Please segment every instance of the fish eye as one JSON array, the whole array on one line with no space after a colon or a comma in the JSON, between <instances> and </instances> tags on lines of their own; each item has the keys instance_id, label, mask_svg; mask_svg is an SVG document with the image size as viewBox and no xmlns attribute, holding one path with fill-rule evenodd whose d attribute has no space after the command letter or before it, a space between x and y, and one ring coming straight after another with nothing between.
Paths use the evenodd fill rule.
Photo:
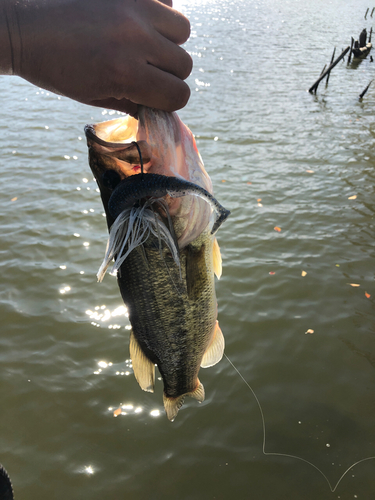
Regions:
<instances>
[{"instance_id":1,"label":"fish eye","mask_svg":"<svg viewBox=\"0 0 375 500\"><path fill-rule=\"evenodd\" d=\"M114 170L108 170L106 171L105 171L101 179L102 184L106 187L111 189L115 189L116 186L120 183L121 179L121 178L118 172Z\"/></svg>"}]
</instances>

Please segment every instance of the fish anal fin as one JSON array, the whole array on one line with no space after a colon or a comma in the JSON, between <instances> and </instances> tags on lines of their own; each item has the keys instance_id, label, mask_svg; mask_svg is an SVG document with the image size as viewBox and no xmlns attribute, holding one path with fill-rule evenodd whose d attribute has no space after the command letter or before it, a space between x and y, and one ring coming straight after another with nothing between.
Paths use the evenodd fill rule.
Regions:
<instances>
[{"instance_id":1,"label":"fish anal fin","mask_svg":"<svg viewBox=\"0 0 375 500\"><path fill-rule=\"evenodd\" d=\"M216 238L214 238L213 249L213 264L214 272L219 280L222 274L222 261L220 249Z\"/></svg>"},{"instance_id":2,"label":"fish anal fin","mask_svg":"<svg viewBox=\"0 0 375 500\"><path fill-rule=\"evenodd\" d=\"M201 364L201 368L207 368L212 366L219 362L222 358L224 350L225 344L225 340L219 325L218 320L216 323L214 333L211 341L203 356Z\"/></svg>"},{"instance_id":3,"label":"fish anal fin","mask_svg":"<svg viewBox=\"0 0 375 500\"><path fill-rule=\"evenodd\" d=\"M155 365L146 357L138 343L132 331L130 334L130 355L132 362L133 369L135 377L141 388L143 390L147 392L154 392L155 374Z\"/></svg>"}]
</instances>

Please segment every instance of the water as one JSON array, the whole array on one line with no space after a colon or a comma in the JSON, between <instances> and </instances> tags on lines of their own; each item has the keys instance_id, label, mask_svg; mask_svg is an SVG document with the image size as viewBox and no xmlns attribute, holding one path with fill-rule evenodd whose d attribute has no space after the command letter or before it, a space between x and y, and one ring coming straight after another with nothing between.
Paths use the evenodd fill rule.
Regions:
<instances>
[{"instance_id":1,"label":"water","mask_svg":"<svg viewBox=\"0 0 375 500\"><path fill-rule=\"evenodd\" d=\"M345 470L358 460L375 455L374 397L375 339L374 298L375 89L371 87L361 104L357 97L373 77L375 67L368 59L353 67L341 62L332 73L328 89L322 82L315 97L306 92L330 58L335 45L339 53L365 26L369 30L373 19L364 20L367 2L314 1L181 1L178 5L192 20L192 36L186 46L194 58L194 69L189 81L193 97L180 115L193 131L219 201L233 213L218 235L223 257L223 277L217 285L220 324L226 339L226 353L254 390L263 408L266 425L266 451L296 455L319 467L334 487ZM114 278L97 285L95 275L104 253L107 230L100 199L88 165L83 126L113 117L111 113L60 98L14 77L0 78L2 110L0 125L2 187L0 195L2 237L0 245L0 374L2 405L0 416L0 459L11 475L18 500L63 499L257 499L367 499L375 497L374 459L355 466L332 493L324 477L310 465L296 459L262 454L263 431L261 416L255 398L225 357L217 366L201 372L207 399L201 406L189 398L172 425L165 417L162 406L162 383L158 382L155 394L142 393L135 380L128 360L128 323ZM122 405L122 414L115 418L112 413Z\"/></svg>"}]
</instances>

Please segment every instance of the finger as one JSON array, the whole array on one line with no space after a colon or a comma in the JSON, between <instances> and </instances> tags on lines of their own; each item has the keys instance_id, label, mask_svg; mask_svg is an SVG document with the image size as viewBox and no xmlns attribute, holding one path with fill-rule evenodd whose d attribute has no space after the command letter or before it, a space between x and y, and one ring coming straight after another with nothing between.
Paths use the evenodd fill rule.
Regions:
<instances>
[{"instance_id":1,"label":"finger","mask_svg":"<svg viewBox=\"0 0 375 500\"><path fill-rule=\"evenodd\" d=\"M159 33L169 40L179 45L185 43L188 39L190 35L190 22L184 15L165 4L156 0L144 0L139 2L139 8L142 9L143 16L146 8L147 10L148 19Z\"/></svg>"},{"instance_id":2,"label":"finger","mask_svg":"<svg viewBox=\"0 0 375 500\"><path fill-rule=\"evenodd\" d=\"M192 70L193 62L191 56L183 49L177 45L171 42L157 33L156 34L154 42L143 49L148 53L147 62L154 66L179 78L184 81L190 74Z\"/></svg>"},{"instance_id":3,"label":"finger","mask_svg":"<svg viewBox=\"0 0 375 500\"><path fill-rule=\"evenodd\" d=\"M137 68L137 73L138 77L137 82L133 89L129 89L125 97L134 103L171 112L181 108L185 106L190 96L190 89L188 85L180 79L169 73L163 71L149 64L144 64Z\"/></svg>"}]
</instances>

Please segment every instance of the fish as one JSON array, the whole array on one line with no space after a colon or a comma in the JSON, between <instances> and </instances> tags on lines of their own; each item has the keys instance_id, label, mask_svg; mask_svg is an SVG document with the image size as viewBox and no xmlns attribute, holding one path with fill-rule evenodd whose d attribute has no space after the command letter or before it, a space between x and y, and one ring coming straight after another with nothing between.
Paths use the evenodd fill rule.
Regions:
<instances>
[{"instance_id":1,"label":"fish","mask_svg":"<svg viewBox=\"0 0 375 500\"><path fill-rule=\"evenodd\" d=\"M89 154L89 164L97 182L105 211L109 234L105 257L98 273L98 281L102 280L108 268L113 261L112 273L116 274L121 296L128 310L131 327L129 347L135 378L144 391L153 392L155 384L155 365L163 379L163 403L168 419L173 422L187 395L202 403L205 397L204 387L198 376L200 369L212 366L219 362L223 355L225 343L217 318L217 305L214 274L220 279L222 271L222 261L215 233L230 214L214 197L210 178L205 170L192 133L176 114L140 106L137 118L126 116L96 124L86 125L85 130Z\"/></svg>"}]
</instances>

